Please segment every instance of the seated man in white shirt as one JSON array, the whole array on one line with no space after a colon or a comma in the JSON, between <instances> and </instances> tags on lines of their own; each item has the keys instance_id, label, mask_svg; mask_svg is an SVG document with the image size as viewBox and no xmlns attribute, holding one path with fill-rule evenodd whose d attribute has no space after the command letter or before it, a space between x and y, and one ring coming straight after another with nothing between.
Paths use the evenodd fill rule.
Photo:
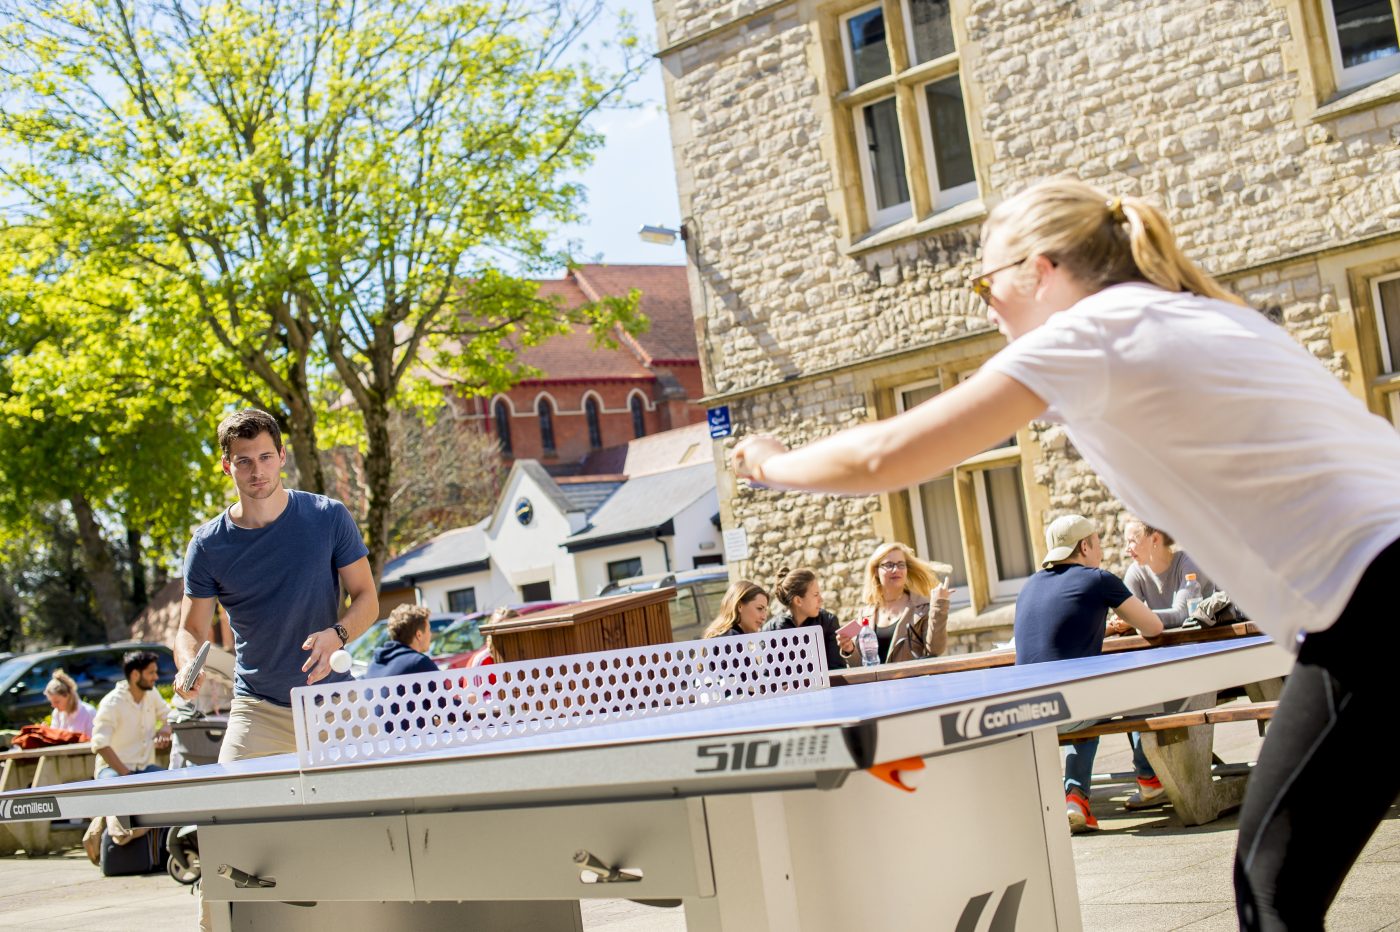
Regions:
<instances>
[{"instance_id":1,"label":"seated man in white shirt","mask_svg":"<svg viewBox=\"0 0 1400 932\"><path fill-rule=\"evenodd\" d=\"M100 779L161 769L155 762L158 735L167 733L171 709L156 690L158 656L151 651L131 651L123 656L123 669L126 679L100 701L94 721L91 743L98 757L95 778Z\"/></svg>"}]
</instances>

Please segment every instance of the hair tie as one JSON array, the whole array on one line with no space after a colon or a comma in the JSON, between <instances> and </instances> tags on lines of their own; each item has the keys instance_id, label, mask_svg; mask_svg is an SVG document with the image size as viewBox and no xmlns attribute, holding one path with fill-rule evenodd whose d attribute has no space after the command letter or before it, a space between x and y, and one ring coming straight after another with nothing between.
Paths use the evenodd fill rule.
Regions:
<instances>
[{"instance_id":1,"label":"hair tie","mask_svg":"<svg viewBox=\"0 0 1400 932\"><path fill-rule=\"evenodd\" d=\"M1119 223L1125 222L1127 218L1123 209L1121 197L1114 197L1106 202L1106 207L1112 220Z\"/></svg>"}]
</instances>

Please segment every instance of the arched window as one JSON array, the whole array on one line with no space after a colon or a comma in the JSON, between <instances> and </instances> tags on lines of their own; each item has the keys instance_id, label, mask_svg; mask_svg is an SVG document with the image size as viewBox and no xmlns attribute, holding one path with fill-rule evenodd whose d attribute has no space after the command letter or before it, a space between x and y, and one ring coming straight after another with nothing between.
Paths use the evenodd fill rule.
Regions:
<instances>
[{"instance_id":1,"label":"arched window","mask_svg":"<svg viewBox=\"0 0 1400 932\"><path fill-rule=\"evenodd\" d=\"M555 437L552 419L553 411L551 404L547 399L541 398L537 405L542 449L547 456L555 453Z\"/></svg>"},{"instance_id":2,"label":"arched window","mask_svg":"<svg viewBox=\"0 0 1400 932\"><path fill-rule=\"evenodd\" d=\"M602 444L599 410L597 399L591 396L585 400L585 411L587 423L590 447L594 449L601 448Z\"/></svg>"},{"instance_id":3,"label":"arched window","mask_svg":"<svg viewBox=\"0 0 1400 932\"><path fill-rule=\"evenodd\" d=\"M494 420L501 452L505 455L512 455L512 443L510 421L510 413L504 400L498 398L494 407Z\"/></svg>"},{"instance_id":4,"label":"arched window","mask_svg":"<svg viewBox=\"0 0 1400 932\"><path fill-rule=\"evenodd\" d=\"M644 404L641 396L637 394L632 394L630 401L630 405L634 435L637 439L645 436L646 430L644 412Z\"/></svg>"}]
</instances>

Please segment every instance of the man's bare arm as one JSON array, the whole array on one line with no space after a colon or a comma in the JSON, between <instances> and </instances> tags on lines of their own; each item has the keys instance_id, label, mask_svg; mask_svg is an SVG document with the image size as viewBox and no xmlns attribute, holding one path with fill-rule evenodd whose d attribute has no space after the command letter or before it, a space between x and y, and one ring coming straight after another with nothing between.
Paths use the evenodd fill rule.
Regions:
<instances>
[{"instance_id":1,"label":"man's bare arm","mask_svg":"<svg viewBox=\"0 0 1400 932\"><path fill-rule=\"evenodd\" d=\"M131 771L126 767L112 748L108 747L103 747L97 750L98 755L102 757L105 762L120 775L128 775Z\"/></svg>"},{"instance_id":2,"label":"man's bare arm","mask_svg":"<svg viewBox=\"0 0 1400 932\"><path fill-rule=\"evenodd\" d=\"M364 633L377 618L379 609L375 581L367 558L362 558L338 570L340 582L352 601L339 621L346 629L349 639L353 639ZM313 633L303 644L303 649L311 652L301 669L308 674L308 685L315 683L330 674L329 657L342 646L339 638L331 628Z\"/></svg>"}]
</instances>

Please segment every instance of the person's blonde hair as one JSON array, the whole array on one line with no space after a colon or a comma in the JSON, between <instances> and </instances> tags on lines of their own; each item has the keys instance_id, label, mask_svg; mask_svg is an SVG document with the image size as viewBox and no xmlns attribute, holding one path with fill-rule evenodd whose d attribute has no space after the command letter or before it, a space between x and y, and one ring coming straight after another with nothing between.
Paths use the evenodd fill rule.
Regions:
<instances>
[{"instance_id":1,"label":"person's blonde hair","mask_svg":"<svg viewBox=\"0 0 1400 932\"><path fill-rule=\"evenodd\" d=\"M984 245L993 232L1002 233L1007 257L1043 256L1065 269L1093 292L1123 282L1145 281L1171 292L1185 292L1242 305L1246 303L1223 287L1181 252L1166 217L1148 201L1134 196L1114 196L1074 178L1062 177L1041 181L994 207L984 225L982 236Z\"/></svg>"},{"instance_id":2,"label":"person's blonde hair","mask_svg":"<svg viewBox=\"0 0 1400 932\"><path fill-rule=\"evenodd\" d=\"M710 638L720 636L739 624L739 611L742 606L746 605L761 595L768 597L768 592L763 587L749 580L738 580L730 584L723 598L717 615L703 633L702 638Z\"/></svg>"},{"instance_id":3,"label":"person's blonde hair","mask_svg":"<svg viewBox=\"0 0 1400 932\"><path fill-rule=\"evenodd\" d=\"M400 604L391 611L388 622L388 630L390 638L403 645L408 645L419 632L428 626L431 614L429 609L425 606L410 604Z\"/></svg>"},{"instance_id":4,"label":"person's blonde hair","mask_svg":"<svg viewBox=\"0 0 1400 932\"><path fill-rule=\"evenodd\" d=\"M62 669L57 669L51 674L51 679L43 690L45 696L71 696L76 700L80 700L76 683L71 676Z\"/></svg>"},{"instance_id":5,"label":"person's blonde hair","mask_svg":"<svg viewBox=\"0 0 1400 932\"><path fill-rule=\"evenodd\" d=\"M913 549L900 542L885 543L877 548L867 560L862 596L863 604L878 608L883 604L882 589L879 579L879 565L891 553L897 550L903 552L907 566L905 582L906 590L923 597L928 597L932 591L941 584L933 566L919 559Z\"/></svg>"}]
</instances>

